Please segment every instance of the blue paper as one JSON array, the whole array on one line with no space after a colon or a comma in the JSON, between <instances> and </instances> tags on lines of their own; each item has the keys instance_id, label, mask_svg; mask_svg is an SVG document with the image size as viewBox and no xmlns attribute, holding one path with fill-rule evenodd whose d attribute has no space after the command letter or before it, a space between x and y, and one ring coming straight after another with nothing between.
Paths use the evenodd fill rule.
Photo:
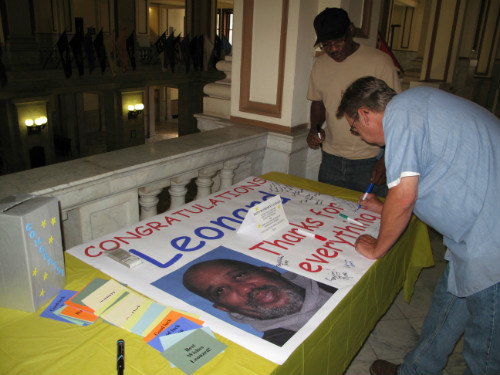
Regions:
<instances>
[{"instance_id":1,"label":"blue paper","mask_svg":"<svg viewBox=\"0 0 500 375\"><path fill-rule=\"evenodd\" d=\"M64 322L69 323L75 324L75 322L71 320L62 317L56 313L61 307L66 307L65 302L72 297L77 293L76 291L68 290L63 289L52 301L49 305L40 315L42 317Z\"/></svg>"},{"instance_id":2,"label":"blue paper","mask_svg":"<svg viewBox=\"0 0 500 375\"><path fill-rule=\"evenodd\" d=\"M164 336L182 332L196 329L201 327L199 324L195 323L190 320L183 317L181 317L174 322L164 330L148 342L152 347L161 352L165 351L161 342L160 338Z\"/></svg>"},{"instance_id":3,"label":"blue paper","mask_svg":"<svg viewBox=\"0 0 500 375\"><path fill-rule=\"evenodd\" d=\"M136 324L131 328L130 332L145 337L149 332L146 333L144 332L149 326L166 308L166 307L157 303L153 302Z\"/></svg>"}]
</instances>

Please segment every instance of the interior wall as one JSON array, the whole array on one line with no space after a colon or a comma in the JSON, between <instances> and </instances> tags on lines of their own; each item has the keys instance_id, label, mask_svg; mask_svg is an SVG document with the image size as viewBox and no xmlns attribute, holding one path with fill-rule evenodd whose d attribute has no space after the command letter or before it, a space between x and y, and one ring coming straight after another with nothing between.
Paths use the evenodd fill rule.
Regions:
<instances>
[{"instance_id":1,"label":"interior wall","mask_svg":"<svg viewBox=\"0 0 500 375\"><path fill-rule=\"evenodd\" d=\"M84 22L84 31L86 32L88 28L93 28L98 32L102 29L104 33L109 33L113 28L113 5L112 0L97 0L71 1L71 10L66 2L58 2L51 0L33 0L33 8L36 15L35 20L35 29L37 33L52 33L59 34L64 31L70 34L75 32L75 18L83 18Z\"/></svg>"},{"instance_id":2,"label":"interior wall","mask_svg":"<svg viewBox=\"0 0 500 375\"><path fill-rule=\"evenodd\" d=\"M162 5L159 9L159 20L158 29L159 35L163 35L163 32L168 32L168 8L163 6Z\"/></svg>"},{"instance_id":3,"label":"interior wall","mask_svg":"<svg viewBox=\"0 0 500 375\"><path fill-rule=\"evenodd\" d=\"M284 1L269 2L265 0L257 0L246 2L242 0L236 0L234 4L234 19L232 61L233 71L240 73L232 75L231 94L231 116L291 127L283 118L282 114L288 112L283 107L282 95L285 90L284 85L289 83L283 80L284 70L288 63L293 65L293 57L289 57L291 52L286 50L287 42L286 31L282 36L282 26L289 27L289 12L283 15L283 5L298 6L299 2L295 1ZM279 16L278 21L274 20L270 22L267 16L272 9L272 15ZM266 19L265 33L262 32L262 19Z\"/></svg>"},{"instance_id":4,"label":"interior wall","mask_svg":"<svg viewBox=\"0 0 500 375\"><path fill-rule=\"evenodd\" d=\"M74 23L74 18L77 17L83 18L83 22L84 30L85 31L90 27L96 28L99 24L97 18L97 10L96 1L87 1L83 2L75 1L72 8L73 14L73 18L72 22Z\"/></svg>"},{"instance_id":5,"label":"interior wall","mask_svg":"<svg viewBox=\"0 0 500 375\"><path fill-rule=\"evenodd\" d=\"M374 47L377 45L377 36L379 25L379 17L381 6L381 0L342 0L339 5L328 5L331 6L335 6L340 7L347 11L348 14L351 21L356 28L361 28L362 26L365 7L371 7L371 16L369 20L366 20L370 25L367 37L358 37L354 38L356 42Z\"/></svg>"},{"instance_id":6,"label":"interior wall","mask_svg":"<svg viewBox=\"0 0 500 375\"><path fill-rule=\"evenodd\" d=\"M168 32L174 32L175 36L177 36L180 34L181 38L185 36L185 32L184 28L185 22L185 9L168 9Z\"/></svg>"},{"instance_id":7,"label":"interior wall","mask_svg":"<svg viewBox=\"0 0 500 375\"><path fill-rule=\"evenodd\" d=\"M323 0L318 0L317 5L316 14L317 14L324 10L325 8L330 7L335 7L342 8L342 0ZM343 0L344 1L350 1L348 0ZM312 5L313 7L315 6L313 5Z\"/></svg>"},{"instance_id":8,"label":"interior wall","mask_svg":"<svg viewBox=\"0 0 500 375\"><path fill-rule=\"evenodd\" d=\"M372 0L372 11L370 23L370 29L368 38L356 38L356 41L373 47L377 46L379 26L379 15L381 11L382 5L381 0Z\"/></svg>"},{"instance_id":9,"label":"interior wall","mask_svg":"<svg viewBox=\"0 0 500 375\"><path fill-rule=\"evenodd\" d=\"M474 43L476 34L479 21L479 15L481 7L481 1L468 1L467 4L466 13L467 15L464 20L464 26L462 32L461 39L461 43L459 51L459 57L471 58L475 56Z\"/></svg>"},{"instance_id":10,"label":"interior wall","mask_svg":"<svg viewBox=\"0 0 500 375\"><path fill-rule=\"evenodd\" d=\"M232 76L231 107L231 115L235 120L246 119L288 127L292 127L308 123L309 111L309 103L306 98L308 82L315 55L314 42L316 38L313 22L316 15L327 7L351 7L356 0L350 2L329 0L315 1L289 1L286 23L286 33L281 31L283 1L254 0L251 7L242 0L237 0L234 4L234 17L233 72L241 72ZM372 0L372 11L368 38L356 38L359 42L375 46L376 41L381 0ZM266 106L279 106L276 92L282 89L282 104L277 113L271 113L272 109ZM285 54L283 64L281 66L279 52L282 47L282 36L285 36ZM253 24L249 31L243 30L245 18L250 18L247 22ZM282 88L279 87L279 75L284 68L284 76ZM249 98L245 98L247 85L249 85Z\"/></svg>"},{"instance_id":11,"label":"interior wall","mask_svg":"<svg viewBox=\"0 0 500 375\"><path fill-rule=\"evenodd\" d=\"M56 30L54 30L53 23L50 10L52 7L52 0L36 0L33 4L35 14L37 15L35 18L35 28L37 33L51 33Z\"/></svg>"},{"instance_id":12,"label":"interior wall","mask_svg":"<svg viewBox=\"0 0 500 375\"><path fill-rule=\"evenodd\" d=\"M133 31L136 29L136 12L135 0L120 0L120 6L115 10L116 16L115 20L117 29L113 31L115 31L116 35L122 33L128 36Z\"/></svg>"},{"instance_id":13,"label":"interior wall","mask_svg":"<svg viewBox=\"0 0 500 375\"><path fill-rule=\"evenodd\" d=\"M161 34L160 35L159 28L159 8L160 7L151 5L149 8L149 18L150 36L152 41L155 42Z\"/></svg>"},{"instance_id":14,"label":"interior wall","mask_svg":"<svg viewBox=\"0 0 500 375\"><path fill-rule=\"evenodd\" d=\"M494 59L500 44L500 25L499 21L500 17L500 0L490 0L486 2L486 6L483 18L481 24L481 39L478 48L477 64L475 73L484 77L489 77L492 75L494 64Z\"/></svg>"},{"instance_id":15,"label":"interior wall","mask_svg":"<svg viewBox=\"0 0 500 375\"><path fill-rule=\"evenodd\" d=\"M281 34L282 8L269 1L257 0L255 3L253 21L252 50L252 56L251 67L250 100L271 104L276 104L276 94L278 82L278 75L275 68L270 68L279 66L279 49ZM276 25L270 29L269 25Z\"/></svg>"},{"instance_id":16,"label":"interior wall","mask_svg":"<svg viewBox=\"0 0 500 375\"><path fill-rule=\"evenodd\" d=\"M306 95L308 87L310 71L312 67L314 52L313 46L316 39L316 34L312 25L312 21L318 12L317 8L310 5L310 2L302 2L299 7L292 7L298 14L290 18L298 20L295 29L291 27L288 33L290 34L288 50L293 51L296 57L295 70L291 72L285 70L285 81L293 82L293 89L284 93L285 102L289 102L293 103L291 113L291 117L289 121L292 125L309 123L309 114L310 102L306 99ZM293 97L289 99L288 96L293 94ZM291 34L294 30L296 34Z\"/></svg>"}]
</instances>

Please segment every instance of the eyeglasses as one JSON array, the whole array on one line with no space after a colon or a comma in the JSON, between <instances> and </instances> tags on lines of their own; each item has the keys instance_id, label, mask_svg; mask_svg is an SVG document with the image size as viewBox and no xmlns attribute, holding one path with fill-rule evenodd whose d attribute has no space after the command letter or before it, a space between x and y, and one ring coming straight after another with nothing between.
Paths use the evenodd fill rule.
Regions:
<instances>
[{"instance_id":1,"label":"eyeglasses","mask_svg":"<svg viewBox=\"0 0 500 375\"><path fill-rule=\"evenodd\" d=\"M359 134L355 126L355 123L358 121L355 119L353 119L352 123L347 122L350 126L350 130L351 134L359 136Z\"/></svg>"},{"instance_id":2,"label":"eyeglasses","mask_svg":"<svg viewBox=\"0 0 500 375\"><path fill-rule=\"evenodd\" d=\"M318 47L322 50L326 49L330 49L333 47L337 48L341 48L345 42L346 40L346 36L345 36L342 38L338 39L320 43Z\"/></svg>"}]
</instances>

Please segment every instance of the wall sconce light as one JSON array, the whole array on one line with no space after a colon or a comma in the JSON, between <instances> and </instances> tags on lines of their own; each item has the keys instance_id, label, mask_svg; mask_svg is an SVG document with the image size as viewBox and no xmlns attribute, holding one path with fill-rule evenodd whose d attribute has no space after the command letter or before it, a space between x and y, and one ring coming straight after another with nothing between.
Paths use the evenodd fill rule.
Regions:
<instances>
[{"instance_id":1,"label":"wall sconce light","mask_svg":"<svg viewBox=\"0 0 500 375\"><path fill-rule=\"evenodd\" d=\"M28 135L41 134L41 130L45 128L47 125L47 121L48 123L47 117L43 116L36 118L35 120L31 119L28 119L24 122L27 127Z\"/></svg>"},{"instance_id":2,"label":"wall sconce light","mask_svg":"<svg viewBox=\"0 0 500 375\"><path fill-rule=\"evenodd\" d=\"M134 119L138 117L139 115L143 113L144 108L144 104L140 103L137 104L128 106L128 119Z\"/></svg>"}]
</instances>

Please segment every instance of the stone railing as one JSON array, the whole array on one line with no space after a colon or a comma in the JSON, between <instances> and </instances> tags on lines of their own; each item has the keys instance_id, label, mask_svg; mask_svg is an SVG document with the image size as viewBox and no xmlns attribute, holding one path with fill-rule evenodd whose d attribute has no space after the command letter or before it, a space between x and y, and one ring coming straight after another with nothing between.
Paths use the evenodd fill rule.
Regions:
<instances>
[{"instance_id":1,"label":"stone railing","mask_svg":"<svg viewBox=\"0 0 500 375\"><path fill-rule=\"evenodd\" d=\"M27 194L53 196L59 200L65 249L120 229L157 214L158 194L167 187L170 197L170 210L185 204L186 185L195 179L197 198L203 197L227 187L249 176L265 173L263 166L270 133L263 129L239 125L227 127L96 155L7 175L0 176L0 200L9 195Z\"/></svg>"}]
</instances>

